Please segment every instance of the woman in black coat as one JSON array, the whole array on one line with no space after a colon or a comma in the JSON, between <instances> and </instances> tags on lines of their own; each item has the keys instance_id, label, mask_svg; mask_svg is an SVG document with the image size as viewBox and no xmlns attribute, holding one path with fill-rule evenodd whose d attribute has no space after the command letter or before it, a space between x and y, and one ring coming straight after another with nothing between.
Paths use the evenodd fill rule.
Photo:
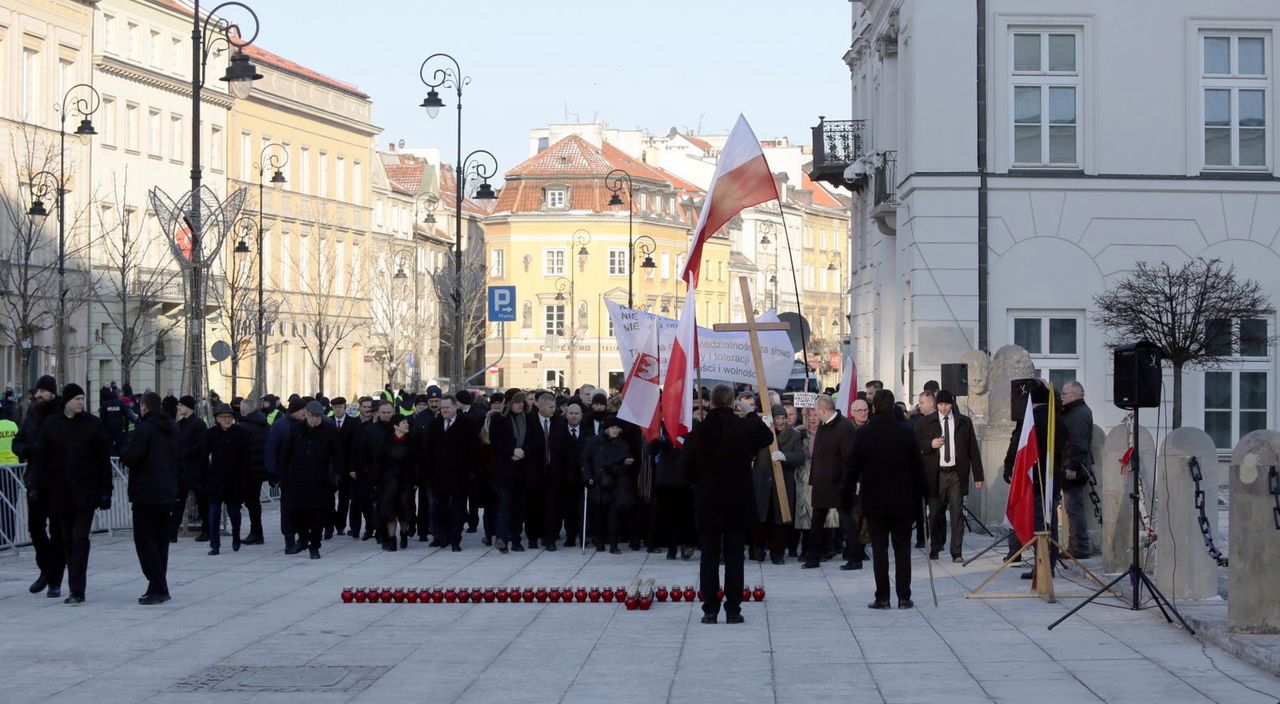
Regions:
<instances>
[{"instance_id":1,"label":"woman in black coat","mask_svg":"<svg viewBox=\"0 0 1280 704\"><path fill-rule=\"evenodd\" d=\"M296 528L302 537L302 543L308 545L311 559L321 559L319 549L324 526L332 519L333 493L336 482L334 463L339 456L338 432L332 423L324 422L325 408L316 401L307 404L304 419L288 428L288 435L281 450L279 466L285 495L289 497L289 506Z\"/></svg>"},{"instance_id":2,"label":"woman in black coat","mask_svg":"<svg viewBox=\"0 0 1280 704\"><path fill-rule=\"evenodd\" d=\"M507 552L508 548L516 552L525 551L520 539L525 518L526 490L525 477L531 475L544 457L542 433L534 412L529 412L525 392L516 390L510 394L503 412L490 420L489 437L493 451L492 484L498 500L496 528L496 546L500 552Z\"/></svg>"},{"instance_id":3,"label":"woman in black coat","mask_svg":"<svg viewBox=\"0 0 1280 704\"><path fill-rule=\"evenodd\" d=\"M399 548L405 549L414 526L414 491L416 472L415 448L410 435L410 416L400 415L392 419L391 429L379 451L379 470L376 506L378 518L385 526L382 542L383 550L396 551L396 523L400 525Z\"/></svg>"},{"instance_id":4,"label":"woman in black coat","mask_svg":"<svg viewBox=\"0 0 1280 704\"><path fill-rule=\"evenodd\" d=\"M225 504L232 528L232 549L237 552L241 545L241 509L244 486L249 465L249 454L251 443L245 430L234 422L234 414L229 405L221 404L214 411L215 425L206 432L206 443L209 453L209 461L202 476L196 484L206 497L210 537L209 555L218 555L220 550L221 507Z\"/></svg>"},{"instance_id":5,"label":"woman in black coat","mask_svg":"<svg viewBox=\"0 0 1280 704\"><path fill-rule=\"evenodd\" d=\"M597 551L603 550L604 540L608 541L610 554L621 554L618 544L619 515L636 504L633 474L635 463L630 443L622 435L624 422L613 416L604 422L603 434L591 438L583 451L583 479L589 489L589 497L596 517L595 542ZM605 529L604 536L599 532L602 525Z\"/></svg>"}]
</instances>

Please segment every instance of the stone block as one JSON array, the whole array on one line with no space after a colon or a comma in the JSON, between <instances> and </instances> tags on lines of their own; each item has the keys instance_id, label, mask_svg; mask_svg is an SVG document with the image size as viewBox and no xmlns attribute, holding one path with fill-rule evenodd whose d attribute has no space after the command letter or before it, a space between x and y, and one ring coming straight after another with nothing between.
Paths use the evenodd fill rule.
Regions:
<instances>
[{"instance_id":1,"label":"stone block","mask_svg":"<svg viewBox=\"0 0 1280 704\"><path fill-rule=\"evenodd\" d=\"M1275 498L1269 491L1269 475L1280 468L1280 432L1272 430L1259 430L1250 433L1240 440L1233 452L1230 470L1228 612L1229 627L1233 632L1254 633L1280 633L1280 599L1276 595L1280 582L1280 532L1276 529L1274 516Z\"/></svg>"},{"instance_id":2,"label":"stone block","mask_svg":"<svg viewBox=\"0 0 1280 704\"><path fill-rule=\"evenodd\" d=\"M1096 462L1094 468L1098 478L1103 510L1103 530L1101 543L1105 572L1119 572L1127 568L1131 561L1132 505L1129 496L1132 490L1132 477L1128 474L1121 474L1121 459L1128 449L1132 440L1130 427L1123 423L1112 428L1106 435L1100 464ZM1144 427L1139 427L1140 444L1139 451L1140 472L1149 503L1152 471L1155 465L1156 454L1151 433Z\"/></svg>"},{"instance_id":3,"label":"stone block","mask_svg":"<svg viewBox=\"0 0 1280 704\"><path fill-rule=\"evenodd\" d=\"M1155 490L1157 501L1155 565L1151 569L1158 587L1170 599L1204 599L1217 595L1217 563L1206 551L1198 522L1199 512L1195 506L1195 488L1190 465L1192 458L1198 463L1202 477L1200 487L1205 493L1204 509L1211 530L1217 525L1217 454L1214 442L1207 433L1197 428L1184 427L1173 430L1165 437L1158 457Z\"/></svg>"}]
</instances>

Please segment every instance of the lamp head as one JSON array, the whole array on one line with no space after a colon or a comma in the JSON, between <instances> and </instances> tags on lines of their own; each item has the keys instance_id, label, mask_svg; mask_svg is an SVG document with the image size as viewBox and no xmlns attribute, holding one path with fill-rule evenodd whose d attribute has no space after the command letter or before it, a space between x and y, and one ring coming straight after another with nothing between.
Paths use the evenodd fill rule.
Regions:
<instances>
[{"instance_id":1,"label":"lamp head","mask_svg":"<svg viewBox=\"0 0 1280 704\"><path fill-rule=\"evenodd\" d=\"M623 202L618 193L614 192L611 196L608 202L608 206L614 207L623 205Z\"/></svg>"},{"instance_id":2,"label":"lamp head","mask_svg":"<svg viewBox=\"0 0 1280 704\"><path fill-rule=\"evenodd\" d=\"M231 94L238 99L246 99L252 91L252 82L264 78L257 71L249 57L242 49L237 49L231 57L223 77L219 80L225 81Z\"/></svg>"},{"instance_id":3,"label":"lamp head","mask_svg":"<svg viewBox=\"0 0 1280 704\"><path fill-rule=\"evenodd\" d=\"M84 117L74 132L81 144L87 144L90 138L97 133L91 121L88 117Z\"/></svg>"},{"instance_id":4,"label":"lamp head","mask_svg":"<svg viewBox=\"0 0 1280 704\"><path fill-rule=\"evenodd\" d=\"M28 212L28 215L42 223L49 214L42 200L38 197L33 200Z\"/></svg>"},{"instance_id":5,"label":"lamp head","mask_svg":"<svg viewBox=\"0 0 1280 704\"><path fill-rule=\"evenodd\" d=\"M641 266L642 269L652 269L656 268L656 265L653 258L652 258L651 254L646 254Z\"/></svg>"},{"instance_id":6,"label":"lamp head","mask_svg":"<svg viewBox=\"0 0 1280 704\"><path fill-rule=\"evenodd\" d=\"M763 246L767 246L771 244L771 240L767 234L763 234L760 240L760 244Z\"/></svg>"},{"instance_id":7,"label":"lamp head","mask_svg":"<svg viewBox=\"0 0 1280 704\"><path fill-rule=\"evenodd\" d=\"M480 184L474 197L478 200L492 200L497 198L496 194L489 183L486 181Z\"/></svg>"},{"instance_id":8,"label":"lamp head","mask_svg":"<svg viewBox=\"0 0 1280 704\"><path fill-rule=\"evenodd\" d=\"M399 280L403 280L407 278L407 275L402 265L400 265L397 270L393 277L394 279Z\"/></svg>"},{"instance_id":9,"label":"lamp head","mask_svg":"<svg viewBox=\"0 0 1280 704\"><path fill-rule=\"evenodd\" d=\"M281 187L286 183L286 179L281 169L277 168L271 178L270 183L277 188Z\"/></svg>"},{"instance_id":10,"label":"lamp head","mask_svg":"<svg viewBox=\"0 0 1280 704\"><path fill-rule=\"evenodd\" d=\"M427 96L422 102L420 106L426 109L427 115L431 120L437 117L441 108L444 107L444 103L441 99L437 91L433 89L429 91Z\"/></svg>"},{"instance_id":11,"label":"lamp head","mask_svg":"<svg viewBox=\"0 0 1280 704\"><path fill-rule=\"evenodd\" d=\"M250 253L250 249L248 244L246 240L241 238L233 250L233 253L237 255L248 254Z\"/></svg>"}]
</instances>

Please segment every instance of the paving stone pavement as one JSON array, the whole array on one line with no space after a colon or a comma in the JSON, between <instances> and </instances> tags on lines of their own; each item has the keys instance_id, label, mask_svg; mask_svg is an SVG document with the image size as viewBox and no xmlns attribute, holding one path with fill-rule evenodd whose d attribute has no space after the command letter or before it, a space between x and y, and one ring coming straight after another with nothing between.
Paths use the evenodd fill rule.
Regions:
<instances>
[{"instance_id":1,"label":"paving stone pavement","mask_svg":"<svg viewBox=\"0 0 1280 704\"><path fill-rule=\"evenodd\" d=\"M933 607L922 552L914 557L915 610L867 610L873 592L871 571L841 572L836 561L815 570L748 562L746 581L766 587L767 601L744 605L745 625L701 625L699 609L686 603L658 603L649 612L628 612L618 604L343 605L338 598L343 586L619 585L641 575L667 585L696 583L697 564L626 549L621 557L576 550L498 554L467 533L463 553L442 552L415 541L406 552L386 553L345 536L324 543L322 560L283 555L280 535L269 535L267 544L206 557L207 545L184 538L170 553L172 602L143 608L134 601L145 588L128 534L94 536L86 604L78 608L26 592L35 572L31 551L0 556L0 702L219 702L806 702L1161 702L1275 703L1280 700L1280 680L1166 624L1159 614L1092 605L1053 631L1045 630L1074 600L1052 605L1033 599L974 600L963 597L999 564L987 556L966 567L943 561L933 563L940 608ZM1011 573L992 584L995 591L1024 591L1028 584ZM976 552L987 540L970 536L966 547ZM1061 580L1059 590L1084 591Z\"/></svg>"}]
</instances>

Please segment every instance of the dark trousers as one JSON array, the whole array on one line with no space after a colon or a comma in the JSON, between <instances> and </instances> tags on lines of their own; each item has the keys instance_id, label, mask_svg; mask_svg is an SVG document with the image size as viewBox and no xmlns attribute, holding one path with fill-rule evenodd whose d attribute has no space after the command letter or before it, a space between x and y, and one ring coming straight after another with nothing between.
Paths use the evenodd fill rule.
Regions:
<instances>
[{"instance_id":1,"label":"dark trousers","mask_svg":"<svg viewBox=\"0 0 1280 704\"><path fill-rule=\"evenodd\" d=\"M1061 494L1055 493L1048 531L1053 539L1050 545L1050 561L1051 569L1056 569L1059 553L1057 546L1058 534L1058 513L1057 508L1061 501ZM1034 490L1034 527L1037 532L1046 530L1043 512L1042 497L1041 489L1037 486ZM1007 541L1010 556L1021 547L1021 543L1016 533L1011 531ZM1024 553L1024 560L1028 554Z\"/></svg>"},{"instance_id":2,"label":"dark trousers","mask_svg":"<svg viewBox=\"0 0 1280 704\"><path fill-rule=\"evenodd\" d=\"M544 485L532 487L526 487L525 492L525 505L524 522L525 534L531 545L543 537L545 530L544 501L546 489Z\"/></svg>"},{"instance_id":3,"label":"dark trousers","mask_svg":"<svg viewBox=\"0 0 1280 704\"><path fill-rule=\"evenodd\" d=\"M445 540L444 532L447 521L442 522L443 516L437 513L437 502L434 491L424 484L417 486L417 535L425 537L429 534L440 540Z\"/></svg>"},{"instance_id":4,"label":"dark trousers","mask_svg":"<svg viewBox=\"0 0 1280 704\"><path fill-rule=\"evenodd\" d=\"M722 556L724 561L724 584L725 600L724 609L727 614L735 615L740 613L744 578L744 530L724 530L720 531L704 531L699 533L699 543L701 551L700 564L700 586L703 596L703 612L708 615L717 615L721 609L717 593L721 587L719 569Z\"/></svg>"},{"instance_id":5,"label":"dark trousers","mask_svg":"<svg viewBox=\"0 0 1280 704\"><path fill-rule=\"evenodd\" d=\"M923 546L925 543L926 521L926 512L925 501L922 500L918 507L917 515L914 522L916 530L916 544Z\"/></svg>"},{"instance_id":6,"label":"dark trousers","mask_svg":"<svg viewBox=\"0 0 1280 704\"><path fill-rule=\"evenodd\" d=\"M561 513L561 489L559 485L549 485L542 488L541 512L542 528L541 533L544 545L556 542L560 535Z\"/></svg>"},{"instance_id":7,"label":"dark trousers","mask_svg":"<svg viewBox=\"0 0 1280 704\"><path fill-rule=\"evenodd\" d=\"M169 595L167 580L167 569L169 550L169 519L170 507L163 505L136 505L132 507L134 545L142 572L149 584L145 595Z\"/></svg>"},{"instance_id":8,"label":"dark trousers","mask_svg":"<svg viewBox=\"0 0 1280 704\"><path fill-rule=\"evenodd\" d=\"M673 551L682 546L692 546L696 544L697 536L693 520L693 496L691 487L656 486L654 490L654 497L651 505L650 546L662 545Z\"/></svg>"},{"instance_id":9,"label":"dark trousers","mask_svg":"<svg viewBox=\"0 0 1280 704\"><path fill-rule=\"evenodd\" d=\"M326 508L292 508L292 524L298 532L301 544L306 547L316 549L320 547L324 527L331 518L331 511Z\"/></svg>"},{"instance_id":10,"label":"dark trousers","mask_svg":"<svg viewBox=\"0 0 1280 704\"><path fill-rule=\"evenodd\" d=\"M333 520L333 525L336 532L341 533L345 530L348 523L348 515L350 507L351 490L350 486L351 482L349 476L344 476L340 481L336 491L336 508Z\"/></svg>"},{"instance_id":11,"label":"dark trousers","mask_svg":"<svg viewBox=\"0 0 1280 704\"><path fill-rule=\"evenodd\" d=\"M172 506L170 516L170 539L175 541L184 524L186 512L189 490L179 486L178 498Z\"/></svg>"},{"instance_id":12,"label":"dark trousers","mask_svg":"<svg viewBox=\"0 0 1280 704\"><path fill-rule=\"evenodd\" d=\"M888 565L888 551L891 544L894 552L895 570L895 590L899 600L911 598L911 534L914 521L913 517L902 518L868 517L872 554L873 570L876 584L875 597L876 601L888 601L890 595Z\"/></svg>"},{"instance_id":13,"label":"dark trousers","mask_svg":"<svg viewBox=\"0 0 1280 704\"><path fill-rule=\"evenodd\" d=\"M375 528L377 523L375 519L373 510L372 487L369 481L361 477L350 481L349 527L353 534L360 535L362 524L365 525L365 530L372 532Z\"/></svg>"},{"instance_id":14,"label":"dark trousers","mask_svg":"<svg viewBox=\"0 0 1280 704\"><path fill-rule=\"evenodd\" d=\"M263 480L246 480L243 493L244 506L247 511L250 525L249 535L259 537L263 536L261 495Z\"/></svg>"},{"instance_id":15,"label":"dark trousers","mask_svg":"<svg viewBox=\"0 0 1280 704\"><path fill-rule=\"evenodd\" d=\"M862 513L859 500L855 498L851 509L848 513L840 512L839 517L844 540L844 559L849 560L860 560L869 539Z\"/></svg>"},{"instance_id":16,"label":"dark trousers","mask_svg":"<svg viewBox=\"0 0 1280 704\"><path fill-rule=\"evenodd\" d=\"M517 483L513 486L494 488L497 498L497 511L495 531L496 538L515 544L520 542L521 532L525 522L526 492L522 484Z\"/></svg>"},{"instance_id":17,"label":"dark trousers","mask_svg":"<svg viewBox=\"0 0 1280 704\"><path fill-rule=\"evenodd\" d=\"M751 539L750 546L753 551L763 553L767 548L770 559L781 558L785 555L788 525L767 521L754 523L751 527Z\"/></svg>"},{"instance_id":18,"label":"dark trousers","mask_svg":"<svg viewBox=\"0 0 1280 704\"><path fill-rule=\"evenodd\" d=\"M222 502L211 502L207 508L207 519L211 529L209 535L211 549L220 549L221 521L221 514ZM241 534L241 505L236 502L226 502L227 513L232 527L232 535L238 539Z\"/></svg>"},{"instance_id":19,"label":"dark trousers","mask_svg":"<svg viewBox=\"0 0 1280 704\"><path fill-rule=\"evenodd\" d=\"M581 536L582 530L584 495L584 488L579 482L565 482L560 485L559 492L559 513L564 526L565 546L573 546Z\"/></svg>"},{"instance_id":20,"label":"dark trousers","mask_svg":"<svg viewBox=\"0 0 1280 704\"><path fill-rule=\"evenodd\" d=\"M66 565L61 525L57 518L49 514L47 500L42 496L38 499L28 498L28 528L36 555L36 561L42 576L50 586L61 586Z\"/></svg>"},{"instance_id":21,"label":"dark trousers","mask_svg":"<svg viewBox=\"0 0 1280 704\"><path fill-rule=\"evenodd\" d=\"M1069 549L1074 556L1088 556L1091 552L1091 543L1088 527L1088 515L1086 506L1088 484L1082 484L1074 487L1063 487L1063 501L1066 511L1069 528Z\"/></svg>"},{"instance_id":22,"label":"dark trousers","mask_svg":"<svg viewBox=\"0 0 1280 704\"><path fill-rule=\"evenodd\" d=\"M830 547L834 542L833 530L825 527L826 519L829 509L813 509L812 526L809 530L808 541L808 552L805 558L807 562L818 563L825 559Z\"/></svg>"},{"instance_id":23,"label":"dark trousers","mask_svg":"<svg viewBox=\"0 0 1280 704\"><path fill-rule=\"evenodd\" d=\"M279 503L280 519L280 530L287 543L295 540L298 535L302 532L297 521L295 514L296 509L293 506L288 493L281 487Z\"/></svg>"},{"instance_id":24,"label":"dark trousers","mask_svg":"<svg viewBox=\"0 0 1280 704\"><path fill-rule=\"evenodd\" d=\"M57 519L60 526L70 594L83 597L86 589L87 566L90 548L90 535L94 514L94 510L90 510L69 514L58 514Z\"/></svg>"},{"instance_id":25,"label":"dark trousers","mask_svg":"<svg viewBox=\"0 0 1280 704\"><path fill-rule=\"evenodd\" d=\"M591 506L591 517L588 529L591 536L597 546L603 545L616 546L619 540L620 525L624 517L624 511L618 508L613 501L605 503L599 503Z\"/></svg>"},{"instance_id":26,"label":"dark trousers","mask_svg":"<svg viewBox=\"0 0 1280 704\"><path fill-rule=\"evenodd\" d=\"M964 530L963 493L960 478L956 471L941 470L938 476L937 494L929 497L930 528L930 552L939 552L946 541L948 522L946 513L950 513L950 552L953 557L962 555Z\"/></svg>"},{"instance_id":27,"label":"dark trousers","mask_svg":"<svg viewBox=\"0 0 1280 704\"><path fill-rule=\"evenodd\" d=\"M431 509L433 520L437 525L432 528L432 536L439 540L450 545L460 545L463 525L467 518L466 493L461 491L453 492L441 487L433 487L430 494L432 504Z\"/></svg>"}]
</instances>

